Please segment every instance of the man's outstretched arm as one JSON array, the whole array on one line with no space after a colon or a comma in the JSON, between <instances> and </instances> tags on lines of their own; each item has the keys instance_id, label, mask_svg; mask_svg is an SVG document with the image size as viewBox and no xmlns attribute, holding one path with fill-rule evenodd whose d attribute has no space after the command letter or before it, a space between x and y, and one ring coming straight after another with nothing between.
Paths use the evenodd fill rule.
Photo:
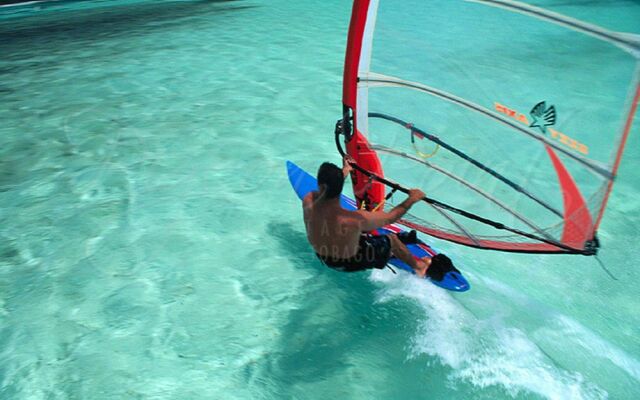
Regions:
<instances>
[{"instance_id":1,"label":"man's outstretched arm","mask_svg":"<svg viewBox=\"0 0 640 400\"><path fill-rule=\"evenodd\" d=\"M359 224L360 231L365 232L374 230L395 222L401 218L413 205L425 197L424 193L418 189L412 189L409 193L409 197L401 203L388 212L381 211L377 212L371 212L362 210L354 213L357 215L355 222Z\"/></svg>"}]
</instances>

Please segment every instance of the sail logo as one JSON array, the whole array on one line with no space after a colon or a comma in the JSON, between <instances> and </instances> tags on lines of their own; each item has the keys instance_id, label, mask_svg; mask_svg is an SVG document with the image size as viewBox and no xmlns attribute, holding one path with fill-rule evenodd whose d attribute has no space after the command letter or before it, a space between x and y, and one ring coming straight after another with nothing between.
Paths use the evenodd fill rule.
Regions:
<instances>
[{"instance_id":1,"label":"sail logo","mask_svg":"<svg viewBox=\"0 0 640 400\"><path fill-rule=\"evenodd\" d=\"M529 114L533 121L529 121L529 119L526 115L497 102L494 102L494 107L496 111L531 128L538 128L543 134L550 133L550 137L555 140L566 146L583 154L587 155L590 152L588 146L553 128L550 127L555 125L557 117L555 106L552 105L547 108L546 101L541 101L532 108Z\"/></svg>"},{"instance_id":2,"label":"sail logo","mask_svg":"<svg viewBox=\"0 0 640 400\"><path fill-rule=\"evenodd\" d=\"M536 127L540 129L543 134L547 133L546 127L555 125L556 119L556 113L555 106L551 105L547 109L545 101L541 101L532 108L529 115L533 118L533 122L528 127Z\"/></svg>"}]
</instances>

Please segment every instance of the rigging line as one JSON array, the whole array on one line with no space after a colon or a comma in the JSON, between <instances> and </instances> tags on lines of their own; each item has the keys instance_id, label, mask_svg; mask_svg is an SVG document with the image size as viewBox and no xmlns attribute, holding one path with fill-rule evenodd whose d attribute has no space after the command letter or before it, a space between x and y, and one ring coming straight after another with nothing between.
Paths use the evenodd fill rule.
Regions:
<instances>
[{"instance_id":1,"label":"rigging line","mask_svg":"<svg viewBox=\"0 0 640 400\"><path fill-rule=\"evenodd\" d=\"M443 210L437 207L433 204L429 204L432 208L455 226L468 238L473 242L475 246L481 247L481 243L477 240L475 236L473 235L465 228ZM389 200L394 193L399 189L393 188L387 196L385 196L385 201ZM376 211L381 204L384 204L380 202L373 211ZM410 216L415 219L420 219L409 213ZM402 219L397 222L402 223Z\"/></svg>"},{"instance_id":2,"label":"rigging line","mask_svg":"<svg viewBox=\"0 0 640 400\"><path fill-rule=\"evenodd\" d=\"M596 25L586 23L582 21L557 13L527 4L515 1L505 0L466 0L468 1L501 8L551 22L594 37L613 44L632 54L636 59L640 54L640 38L632 34L625 34L620 32L610 31Z\"/></svg>"},{"instance_id":3,"label":"rigging line","mask_svg":"<svg viewBox=\"0 0 640 400\"><path fill-rule=\"evenodd\" d=\"M427 133L411 125L411 131L416 131L424 136L424 137L448 150L506 184L518 192L523 194L553 213L562 218L564 218L563 213L537 197L523 187L519 185L478 161L452 146L446 143L436 136ZM394 122L404 126L409 126L406 122L394 117L379 113L369 113L369 117L380 118Z\"/></svg>"},{"instance_id":4,"label":"rigging line","mask_svg":"<svg viewBox=\"0 0 640 400\"><path fill-rule=\"evenodd\" d=\"M574 253L584 253L584 250L574 248L565 244L547 240L547 239L535 235L503 224L480 216L450 205L426 196L421 200L428 203L449 211L456 213L465 217L485 224L493 227L499 230L505 230L533 240L539 241L568 251ZM408 194L409 190L403 186L386 178L381 177L363 168L357 164L351 163L352 167L366 176L384 184L389 187L394 188ZM336 141L339 153L344 157L346 154L340 143L339 136L339 132L336 132Z\"/></svg>"},{"instance_id":5,"label":"rigging line","mask_svg":"<svg viewBox=\"0 0 640 400\"><path fill-rule=\"evenodd\" d=\"M454 174L447 171L427 161L419 159L403 152L398 151L382 146L372 145L372 149L407 158L413 161L420 163L437 171L467 187L480 195L498 206L534 230L540 235L556 243L556 245L560 243L546 232L531 222L526 218L508 206L484 191Z\"/></svg>"},{"instance_id":6,"label":"rigging line","mask_svg":"<svg viewBox=\"0 0 640 400\"><path fill-rule=\"evenodd\" d=\"M478 112L486 116L513 128L516 130L529 136L536 140L540 141L591 169L609 180L613 179L613 174L609 170L597 165L585 158L573 153L568 150L563 148L544 137L533 132L514 122L510 121L479 105L448 93L428 86L413 82L406 81L396 78L379 75L379 78L368 78L360 77L358 81L386 84L395 86L411 88L422 91L450 102Z\"/></svg>"},{"instance_id":7,"label":"rigging line","mask_svg":"<svg viewBox=\"0 0 640 400\"><path fill-rule=\"evenodd\" d=\"M480 242L469 232L453 218L446 213L443 209L441 209L434 204L428 204L439 213L446 219L454 225L477 246L481 246Z\"/></svg>"},{"instance_id":8,"label":"rigging line","mask_svg":"<svg viewBox=\"0 0 640 400\"><path fill-rule=\"evenodd\" d=\"M595 258L600 266L612 279L617 281L618 280L608 269L596 254Z\"/></svg>"},{"instance_id":9,"label":"rigging line","mask_svg":"<svg viewBox=\"0 0 640 400\"><path fill-rule=\"evenodd\" d=\"M480 242L465 228L443 210L434 205L429 203L432 208L455 226L468 238L473 242L475 246L482 247ZM393 193L394 193L399 189L393 188L389 194L385 197L385 201L389 199ZM415 219L419 220L419 218L414 216L414 215L409 213L408 215ZM373 211L376 211L381 204L380 202ZM397 222L402 223L403 219L402 219Z\"/></svg>"}]
</instances>

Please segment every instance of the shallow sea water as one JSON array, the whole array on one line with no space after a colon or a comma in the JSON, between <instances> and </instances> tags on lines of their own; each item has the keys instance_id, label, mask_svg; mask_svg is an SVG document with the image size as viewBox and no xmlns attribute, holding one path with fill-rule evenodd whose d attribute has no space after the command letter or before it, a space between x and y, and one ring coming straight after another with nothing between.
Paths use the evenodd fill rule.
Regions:
<instances>
[{"instance_id":1,"label":"shallow sea water","mask_svg":"<svg viewBox=\"0 0 640 400\"><path fill-rule=\"evenodd\" d=\"M611 280L590 257L499 254L433 241L444 252L455 255L473 286L470 292L455 295L406 275L380 271L348 275L326 270L314 257L305 239L300 206L287 181L283 162L290 158L311 171L323 160L338 161L332 134L340 109L342 63L351 4L347 1L304 2L243 0L233 1L66 1L0 8L0 351L0 399L394 399L505 398L528 399L640 399L640 271L640 200L640 141L637 128L630 139L600 234L602 260L619 280ZM635 1L567 2L566 13L624 31L640 32L640 5Z\"/></svg>"}]
</instances>

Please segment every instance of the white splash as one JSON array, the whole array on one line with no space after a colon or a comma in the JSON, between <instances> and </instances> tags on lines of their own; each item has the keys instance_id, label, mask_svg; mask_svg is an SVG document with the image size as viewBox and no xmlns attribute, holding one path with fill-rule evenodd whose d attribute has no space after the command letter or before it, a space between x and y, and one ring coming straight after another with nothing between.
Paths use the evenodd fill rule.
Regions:
<instances>
[{"instance_id":1,"label":"white splash","mask_svg":"<svg viewBox=\"0 0 640 400\"><path fill-rule=\"evenodd\" d=\"M510 395L515 396L522 392L534 393L547 399L608 399L608 393L595 385L586 381L580 373L561 369L520 329L506 325L500 316L481 318L476 317L446 291L408 275L395 276L385 271L374 271L371 276L374 281L385 283L378 300L382 302L398 297L406 297L416 300L425 312L424 321L414 336L409 357L416 358L425 355L437 358L440 363L453 369L449 376L451 386L461 379L480 388L495 386L500 387Z\"/></svg>"}]
</instances>

